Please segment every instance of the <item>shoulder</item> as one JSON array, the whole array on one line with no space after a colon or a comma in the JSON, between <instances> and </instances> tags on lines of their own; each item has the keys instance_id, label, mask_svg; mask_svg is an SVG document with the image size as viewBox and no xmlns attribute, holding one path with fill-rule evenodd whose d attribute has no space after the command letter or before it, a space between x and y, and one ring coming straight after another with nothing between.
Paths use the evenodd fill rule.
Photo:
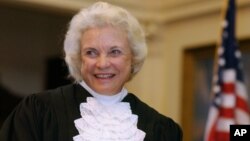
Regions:
<instances>
[{"instance_id":1,"label":"shoulder","mask_svg":"<svg viewBox=\"0 0 250 141\"><path fill-rule=\"evenodd\" d=\"M146 131L147 136L151 138L156 138L160 140L158 141L164 140L168 140L177 141L182 140L182 132L181 128L178 123L177 123L172 119L162 114L142 101L137 97L133 94L129 94L124 100L124 101L128 101L131 105L132 112L137 115L138 115L138 128L140 128L145 131Z\"/></svg>"},{"instance_id":2,"label":"shoulder","mask_svg":"<svg viewBox=\"0 0 250 141\"><path fill-rule=\"evenodd\" d=\"M63 89L72 89L73 87L73 85L68 85L64 86L42 92L32 94L24 98L23 99L18 105L15 110L16 112L21 111L23 111L18 113L27 113L31 112L37 114L35 115L41 116L41 114L45 114L46 112L53 111L53 105L57 103L58 102L62 101Z\"/></svg>"},{"instance_id":3,"label":"shoulder","mask_svg":"<svg viewBox=\"0 0 250 141\"><path fill-rule=\"evenodd\" d=\"M34 96L43 101L47 101L54 97L59 97L68 93L72 93L71 90L72 92L75 86L75 84L68 84L70 85L61 86L54 89L50 89L39 93L33 94Z\"/></svg>"},{"instance_id":4,"label":"shoulder","mask_svg":"<svg viewBox=\"0 0 250 141\"><path fill-rule=\"evenodd\" d=\"M10 138L16 138L22 140L37 140L42 137L50 137L53 133L53 137L57 138L57 134L61 134L66 136L67 134L65 129L69 129L68 122L64 122L72 116L70 112L77 110L71 108L70 110L68 105L72 105L72 101L73 97L71 92L74 90L75 85L73 84L71 85L64 86L51 90L47 90L43 92L30 95L24 98L18 105L15 109L8 117L4 123L1 129L0 134L0 140L10 140ZM55 140L51 138L49 139L43 138L46 140ZM74 117L79 115L74 114ZM71 100L66 98L72 98Z\"/></svg>"},{"instance_id":5,"label":"shoulder","mask_svg":"<svg viewBox=\"0 0 250 141\"><path fill-rule=\"evenodd\" d=\"M51 104L56 103L64 99L69 94L67 93L72 93L71 90L72 92L74 88L74 84L70 84L70 85L61 86L53 89L51 89L37 93L32 94L24 98L21 104L25 104L34 105L39 104L47 106L51 106Z\"/></svg>"}]
</instances>

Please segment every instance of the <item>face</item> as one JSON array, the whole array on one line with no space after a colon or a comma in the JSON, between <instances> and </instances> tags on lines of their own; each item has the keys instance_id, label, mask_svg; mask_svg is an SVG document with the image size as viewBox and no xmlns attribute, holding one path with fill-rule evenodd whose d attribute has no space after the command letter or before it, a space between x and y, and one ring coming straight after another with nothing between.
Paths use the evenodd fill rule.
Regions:
<instances>
[{"instance_id":1,"label":"face","mask_svg":"<svg viewBox=\"0 0 250 141\"><path fill-rule=\"evenodd\" d=\"M127 37L125 32L116 28L109 26L99 27L91 28L84 32L81 38L81 62L82 60L81 72L83 79L90 88L97 92L101 94L108 95L112 95L120 92L125 83L128 81L131 73L132 58L132 54L129 45Z\"/></svg>"}]
</instances>

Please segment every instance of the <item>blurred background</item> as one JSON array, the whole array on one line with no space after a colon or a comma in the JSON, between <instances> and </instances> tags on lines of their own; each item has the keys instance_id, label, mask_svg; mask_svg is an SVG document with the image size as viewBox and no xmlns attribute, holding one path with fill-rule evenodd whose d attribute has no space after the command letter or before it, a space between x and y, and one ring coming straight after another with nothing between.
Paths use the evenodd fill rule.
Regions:
<instances>
[{"instance_id":1,"label":"blurred background","mask_svg":"<svg viewBox=\"0 0 250 141\"><path fill-rule=\"evenodd\" d=\"M172 118L181 125L184 131L184 140L189 141L193 140L198 141L202 139L204 131L203 130L207 115L213 68L213 60L215 53L215 48L217 43L220 38L222 16L221 13L223 9L225 0L113 0L104 0L104 1L124 7L137 17L146 32L149 49L149 55L141 71L127 86L130 92L134 93L147 103L162 113ZM0 127L7 116L21 99L27 95L35 93L60 86L71 82L67 77L67 69L63 60L63 44L64 36L71 18L78 10L91 4L97 0L1 0L0 3ZM246 78L247 87L249 90L250 68L250 1L248 0L237 0L237 36L243 55L244 70Z\"/></svg>"}]
</instances>

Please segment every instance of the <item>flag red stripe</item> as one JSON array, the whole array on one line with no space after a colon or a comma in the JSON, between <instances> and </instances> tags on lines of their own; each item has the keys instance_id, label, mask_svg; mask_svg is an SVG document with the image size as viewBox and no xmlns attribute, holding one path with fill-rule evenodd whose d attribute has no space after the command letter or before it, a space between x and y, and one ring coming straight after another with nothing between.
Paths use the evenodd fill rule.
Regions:
<instances>
[{"instance_id":1,"label":"flag red stripe","mask_svg":"<svg viewBox=\"0 0 250 141\"><path fill-rule=\"evenodd\" d=\"M236 107L240 108L241 109L247 113L249 113L249 108L246 100L242 99L242 98L237 96L236 99Z\"/></svg>"},{"instance_id":2,"label":"flag red stripe","mask_svg":"<svg viewBox=\"0 0 250 141\"><path fill-rule=\"evenodd\" d=\"M207 141L214 141L216 133L216 121L214 121L213 125L210 130L208 134L208 136Z\"/></svg>"},{"instance_id":3,"label":"flag red stripe","mask_svg":"<svg viewBox=\"0 0 250 141\"><path fill-rule=\"evenodd\" d=\"M220 117L229 118L233 118L234 116L234 109L232 108L220 108L219 113L220 111Z\"/></svg>"},{"instance_id":4,"label":"flag red stripe","mask_svg":"<svg viewBox=\"0 0 250 141\"><path fill-rule=\"evenodd\" d=\"M214 138L215 140L213 141L229 141L230 134L228 133L230 132L221 132L217 131L216 138Z\"/></svg>"},{"instance_id":5,"label":"flag red stripe","mask_svg":"<svg viewBox=\"0 0 250 141\"><path fill-rule=\"evenodd\" d=\"M235 84L233 83L223 83L222 86L222 92L227 93L234 93L235 91Z\"/></svg>"}]
</instances>

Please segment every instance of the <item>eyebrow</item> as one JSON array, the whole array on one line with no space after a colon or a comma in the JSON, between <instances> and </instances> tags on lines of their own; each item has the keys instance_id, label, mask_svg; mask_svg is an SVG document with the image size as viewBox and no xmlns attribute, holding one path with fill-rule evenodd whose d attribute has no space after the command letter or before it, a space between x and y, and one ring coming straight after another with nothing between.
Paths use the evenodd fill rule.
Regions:
<instances>
[{"instance_id":1,"label":"eyebrow","mask_svg":"<svg viewBox=\"0 0 250 141\"><path fill-rule=\"evenodd\" d=\"M87 47L86 48L82 48L81 47L80 52L83 53L86 51L93 50L97 50L93 47Z\"/></svg>"},{"instance_id":2,"label":"eyebrow","mask_svg":"<svg viewBox=\"0 0 250 141\"><path fill-rule=\"evenodd\" d=\"M122 48L116 45L114 46L113 46L109 49L111 49Z\"/></svg>"}]
</instances>

